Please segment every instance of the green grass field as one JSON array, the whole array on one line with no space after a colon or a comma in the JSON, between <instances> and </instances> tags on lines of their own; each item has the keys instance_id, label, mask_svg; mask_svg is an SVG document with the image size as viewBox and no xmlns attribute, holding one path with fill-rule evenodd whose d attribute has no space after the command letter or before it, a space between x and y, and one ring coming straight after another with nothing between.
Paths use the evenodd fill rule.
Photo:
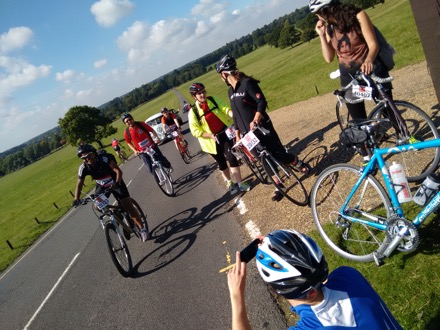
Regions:
<instances>
[{"instance_id":1,"label":"green grass field","mask_svg":"<svg viewBox=\"0 0 440 330\"><path fill-rule=\"evenodd\" d=\"M4 270L44 232L48 229L68 210L73 199L69 191L74 192L77 178L76 174L80 162L76 156L76 147L66 146L60 150L29 166L0 179L0 270ZM401 324L406 329L437 329L439 324L440 306L440 282L437 270L440 266L439 247L439 229L438 216L428 225L420 230L422 241L417 251L411 254L396 254L386 261L385 265L379 268L372 264L352 263L336 256L325 245L315 233L310 234L317 239L328 257L331 269L343 264L350 265L359 269L379 292ZM327 93L338 87L339 82L328 79L329 73L337 68L337 63L326 64L322 58L319 42L316 38L309 43L283 50L267 47L263 47L237 60L241 70L261 80L261 86L269 102L270 111L281 107L316 96L316 89L321 94ZM384 4L368 11L373 21L397 50L396 69L425 60L408 0L387 0ZM144 120L149 116L160 111L161 106L179 109L179 103L173 92L169 91L165 94L133 110L132 113L137 120ZM214 70L196 80L204 83L209 93L227 100L227 88ZM191 81L176 88L192 103L188 90ZM123 123L119 120L113 124L118 130L115 137L123 141ZM111 150L109 146L112 136L102 142ZM93 182L87 178L87 187L92 188ZM9 249L6 241L10 242L15 249Z\"/></svg>"}]
</instances>

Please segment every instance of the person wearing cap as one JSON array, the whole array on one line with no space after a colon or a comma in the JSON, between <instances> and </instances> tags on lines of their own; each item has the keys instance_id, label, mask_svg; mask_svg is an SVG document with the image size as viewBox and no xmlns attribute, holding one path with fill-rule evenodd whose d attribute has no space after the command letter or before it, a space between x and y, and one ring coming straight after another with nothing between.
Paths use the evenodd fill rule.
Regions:
<instances>
[{"instance_id":1,"label":"person wearing cap","mask_svg":"<svg viewBox=\"0 0 440 330\"><path fill-rule=\"evenodd\" d=\"M291 306L291 311L297 313L301 319L289 330L303 329L402 329L382 299L360 272L353 268L345 266L341 266L329 274L328 264L325 257L316 242L308 236L293 230L275 230L265 237L260 237L260 243L255 257L258 271L263 280L278 294L285 298ZM246 263L241 261L240 252L236 252L236 263L227 276L232 308L232 330L247 330L251 328L245 305Z\"/></svg>"}]
</instances>

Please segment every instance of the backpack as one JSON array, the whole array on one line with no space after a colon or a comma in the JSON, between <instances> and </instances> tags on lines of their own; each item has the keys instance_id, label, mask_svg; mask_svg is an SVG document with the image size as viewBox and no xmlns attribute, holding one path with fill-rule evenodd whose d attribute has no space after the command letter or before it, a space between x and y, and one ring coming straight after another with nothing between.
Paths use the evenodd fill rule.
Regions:
<instances>
[{"instance_id":1,"label":"backpack","mask_svg":"<svg viewBox=\"0 0 440 330\"><path fill-rule=\"evenodd\" d=\"M383 35L378 29L375 25L374 30L379 47L379 51L377 57L378 60L385 66L388 71L392 70L394 68L395 64L393 57L394 56L396 52L394 48L389 44Z\"/></svg>"},{"instance_id":2,"label":"backpack","mask_svg":"<svg viewBox=\"0 0 440 330\"><path fill-rule=\"evenodd\" d=\"M196 106L195 103L192 105L192 109L198 121L200 122L201 117L205 116L207 114L213 110L214 109L219 109L218 106L218 105L215 100L212 96L207 96L206 98L211 101L214 105L214 107L209 109L209 111L205 113L201 116L199 114Z\"/></svg>"}]
</instances>

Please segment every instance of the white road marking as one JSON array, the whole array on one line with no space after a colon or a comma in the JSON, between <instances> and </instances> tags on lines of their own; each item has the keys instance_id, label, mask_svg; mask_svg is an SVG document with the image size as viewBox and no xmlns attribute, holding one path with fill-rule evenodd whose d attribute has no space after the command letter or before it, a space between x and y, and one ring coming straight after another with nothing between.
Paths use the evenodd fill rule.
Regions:
<instances>
[{"instance_id":1,"label":"white road marking","mask_svg":"<svg viewBox=\"0 0 440 330\"><path fill-rule=\"evenodd\" d=\"M48 300L62 280L77 258L80 254L81 253L77 253L56 283L49 293L43 301L32 317L24 328L24 330L27 330L42 308Z\"/></svg>"},{"instance_id":2,"label":"white road marking","mask_svg":"<svg viewBox=\"0 0 440 330\"><path fill-rule=\"evenodd\" d=\"M240 197L235 200L235 204L239 210L241 215L245 214L248 210L242 198L243 197Z\"/></svg>"},{"instance_id":3,"label":"white road marking","mask_svg":"<svg viewBox=\"0 0 440 330\"><path fill-rule=\"evenodd\" d=\"M253 239L254 239L258 236L262 235L260 230L255 223L251 220L248 222L247 222L245 226L248 232L249 236Z\"/></svg>"}]
</instances>

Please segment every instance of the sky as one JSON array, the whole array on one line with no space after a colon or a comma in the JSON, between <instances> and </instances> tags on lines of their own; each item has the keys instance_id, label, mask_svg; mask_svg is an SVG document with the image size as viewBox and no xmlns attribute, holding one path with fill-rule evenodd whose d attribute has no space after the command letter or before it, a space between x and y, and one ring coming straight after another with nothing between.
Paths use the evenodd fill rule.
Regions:
<instances>
[{"instance_id":1,"label":"sky","mask_svg":"<svg viewBox=\"0 0 440 330\"><path fill-rule=\"evenodd\" d=\"M57 126L59 121L72 106L83 105L97 107L223 46L227 43L246 35L280 17L308 4L308 0L166 0L160 1L136 0L0 0L0 152L16 146Z\"/></svg>"}]
</instances>

